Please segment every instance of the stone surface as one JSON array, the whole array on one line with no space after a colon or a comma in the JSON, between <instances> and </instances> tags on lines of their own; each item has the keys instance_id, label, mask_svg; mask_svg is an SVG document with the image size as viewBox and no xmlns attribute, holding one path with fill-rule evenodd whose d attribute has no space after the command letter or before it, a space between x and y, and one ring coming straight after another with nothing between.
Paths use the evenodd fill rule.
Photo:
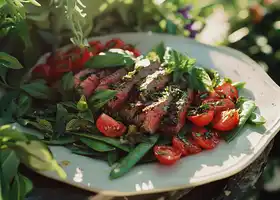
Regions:
<instances>
[{"instance_id":1,"label":"stone surface","mask_svg":"<svg viewBox=\"0 0 280 200\"><path fill-rule=\"evenodd\" d=\"M273 145L273 140L265 150L254 162L241 172L229 178L204 185L189 189L152 195L139 196L126 198L127 197L118 198L114 198L114 200L187 200L235 200L242 200L250 191L254 190L256 184L266 165L269 154ZM27 200L60 200L64 199L71 200L94 200L95 194L75 188L41 176L21 166L21 172L32 180L34 184L34 189L26 199ZM110 199L100 198L96 198L99 200L108 200Z\"/></svg>"}]
</instances>

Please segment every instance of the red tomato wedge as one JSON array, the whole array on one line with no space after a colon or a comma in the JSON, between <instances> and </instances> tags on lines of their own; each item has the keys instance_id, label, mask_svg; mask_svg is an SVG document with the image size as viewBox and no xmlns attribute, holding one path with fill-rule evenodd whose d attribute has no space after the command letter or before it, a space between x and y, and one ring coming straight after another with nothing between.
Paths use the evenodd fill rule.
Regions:
<instances>
[{"instance_id":1,"label":"red tomato wedge","mask_svg":"<svg viewBox=\"0 0 280 200\"><path fill-rule=\"evenodd\" d=\"M212 120L214 117L214 111L212 110L208 110L203 113L191 116L186 117L189 119L187 120L189 120L194 124L198 126L205 126L209 124Z\"/></svg>"},{"instance_id":2,"label":"red tomato wedge","mask_svg":"<svg viewBox=\"0 0 280 200\"><path fill-rule=\"evenodd\" d=\"M211 130L212 131L209 131L205 128L204 127L200 127L194 126L192 129L192 135L194 140L201 148L209 150L214 148L219 144L220 140L217 133Z\"/></svg>"},{"instance_id":3,"label":"red tomato wedge","mask_svg":"<svg viewBox=\"0 0 280 200\"><path fill-rule=\"evenodd\" d=\"M223 111L216 114L212 122L214 130L215 129L221 131L229 131L236 127L238 125L239 121L239 114L237 110L235 109L230 109L232 110Z\"/></svg>"},{"instance_id":4,"label":"red tomato wedge","mask_svg":"<svg viewBox=\"0 0 280 200\"><path fill-rule=\"evenodd\" d=\"M196 105L200 105L204 100L213 99L221 99L220 95L214 91L212 92L200 92L195 95L194 102Z\"/></svg>"},{"instance_id":5,"label":"red tomato wedge","mask_svg":"<svg viewBox=\"0 0 280 200\"><path fill-rule=\"evenodd\" d=\"M235 104L229 99L208 99L203 101L203 104L206 104L210 106L214 109L215 113L235 108Z\"/></svg>"},{"instance_id":6,"label":"red tomato wedge","mask_svg":"<svg viewBox=\"0 0 280 200\"><path fill-rule=\"evenodd\" d=\"M103 113L103 114L100 115L96 122L96 125L99 131L103 134L108 137L119 137L123 135L126 131L126 127L122 123L115 120L111 117Z\"/></svg>"},{"instance_id":7,"label":"red tomato wedge","mask_svg":"<svg viewBox=\"0 0 280 200\"><path fill-rule=\"evenodd\" d=\"M232 100L232 101L236 101L238 98L238 90L233 86L229 83L225 83L220 86L216 87L215 90L218 94L224 94L226 98L228 98Z\"/></svg>"},{"instance_id":8,"label":"red tomato wedge","mask_svg":"<svg viewBox=\"0 0 280 200\"><path fill-rule=\"evenodd\" d=\"M121 39L117 38L114 38L110 40L107 42L106 42L105 46L107 49L116 48L122 49L123 48L125 44Z\"/></svg>"},{"instance_id":9,"label":"red tomato wedge","mask_svg":"<svg viewBox=\"0 0 280 200\"><path fill-rule=\"evenodd\" d=\"M96 41L91 41L89 42L90 48L90 52L94 55L96 55L104 50L104 46L100 41L94 40Z\"/></svg>"},{"instance_id":10,"label":"red tomato wedge","mask_svg":"<svg viewBox=\"0 0 280 200\"><path fill-rule=\"evenodd\" d=\"M180 150L182 154L182 156L188 156L186 155L196 154L202 151L202 150L193 140L184 138L184 140L179 139L178 137L174 136L172 140L172 146L175 148Z\"/></svg>"},{"instance_id":11,"label":"red tomato wedge","mask_svg":"<svg viewBox=\"0 0 280 200\"><path fill-rule=\"evenodd\" d=\"M154 147L154 154L155 156L161 164L167 165L171 165L175 163L180 159L181 155L182 154L180 150L170 146L166 146L162 145L163 146L158 145Z\"/></svg>"},{"instance_id":12,"label":"red tomato wedge","mask_svg":"<svg viewBox=\"0 0 280 200\"><path fill-rule=\"evenodd\" d=\"M48 79L48 78L50 74L50 66L47 64L42 64L35 66L35 67L32 71L32 76L35 78L41 78Z\"/></svg>"},{"instance_id":13,"label":"red tomato wedge","mask_svg":"<svg viewBox=\"0 0 280 200\"><path fill-rule=\"evenodd\" d=\"M84 68L84 64L89 60L92 55L92 53L86 48L77 48L79 47L71 49L67 52L67 56L69 56L72 62L72 66L71 70L76 73L83 69Z\"/></svg>"}]
</instances>

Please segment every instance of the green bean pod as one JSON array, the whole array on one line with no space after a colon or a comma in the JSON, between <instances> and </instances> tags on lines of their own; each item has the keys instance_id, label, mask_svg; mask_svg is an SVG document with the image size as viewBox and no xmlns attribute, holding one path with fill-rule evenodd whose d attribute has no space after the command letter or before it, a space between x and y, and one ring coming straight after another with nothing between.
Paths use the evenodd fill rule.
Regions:
<instances>
[{"instance_id":1,"label":"green bean pod","mask_svg":"<svg viewBox=\"0 0 280 200\"><path fill-rule=\"evenodd\" d=\"M239 123L237 127L233 130L227 134L225 136L225 141L228 142L232 141L233 139L239 135L240 131L243 127L253 112L255 110L256 106L255 102L251 100L247 100L242 103L239 108Z\"/></svg>"},{"instance_id":2,"label":"green bean pod","mask_svg":"<svg viewBox=\"0 0 280 200\"><path fill-rule=\"evenodd\" d=\"M145 142L141 143L137 146L125 157L117 164L115 168L113 168L110 174L110 179L114 179L118 178L122 176L126 173L143 157L155 144L158 141L159 135L157 134L150 136L150 142Z\"/></svg>"},{"instance_id":3,"label":"green bean pod","mask_svg":"<svg viewBox=\"0 0 280 200\"><path fill-rule=\"evenodd\" d=\"M248 121L250 124L254 124L254 125L258 126L262 125L266 123L266 119L264 117L257 113L253 112L248 120Z\"/></svg>"}]
</instances>

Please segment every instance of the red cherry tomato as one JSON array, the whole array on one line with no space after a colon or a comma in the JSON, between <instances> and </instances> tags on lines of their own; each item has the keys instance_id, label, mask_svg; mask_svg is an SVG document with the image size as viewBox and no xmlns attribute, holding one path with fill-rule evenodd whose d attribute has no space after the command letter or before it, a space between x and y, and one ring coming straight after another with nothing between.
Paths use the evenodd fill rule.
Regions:
<instances>
[{"instance_id":1,"label":"red cherry tomato","mask_svg":"<svg viewBox=\"0 0 280 200\"><path fill-rule=\"evenodd\" d=\"M104 50L104 45L99 41L91 41L89 42L90 48L90 52L94 55L96 55Z\"/></svg>"},{"instance_id":2,"label":"red cherry tomato","mask_svg":"<svg viewBox=\"0 0 280 200\"><path fill-rule=\"evenodd\" d=\"M180 159L181 155L181 151L173 147L169 146L160 146L158 145L154 147L154 154L157 159L158 159L161 164L167 165L171 165L173 164Z\"/></svg>"},{"instance_id":3,"label":"red cherry tomato","mask_svg":"<svg viewBox=\"0 0 280 200\"><path fill-rule=\"evenodd\" d=\"M209 150L214 148L219 144L220 140L217 133L213 131L209 131L203 127L199 127L195 126L192 129L192 135L194 140L201 148Z\"/></svg>"},{"instance_id":4,"label":"red cherry tomato","mask_svg":"<svg viewBox=\"0 0 280 200\"><path fill-rule=\"evenodd\" d=\"M50 66L47 64L42 64L35 66L35 67L32 71L32 77L37 78L39 78L48 79L48 78L50 74Z\"/></svg>"},{"instance_id":5,"label":"red cherry tomato","mask_svg":"<svg viewBox=\"0 0 280 200\"><path fill-rule=\"evenodd\" d=\"M219 99L221 98L219 94L214 91L210 92L200 92L195 95L194 102L196 105L200 105L202 101L203 102L204 100L211 99Z\"/></svg>"},{"instance_id":6,"label":"red cherry tomato","mask_svg":"<svg viewBox=\"0 0 280 200\"><path fill-rule=\"evenodd\" d=\"M110 40L107 42L106 42L105 46L107 49L116 48L122 49L123 48L125 44L121 39L117 38L114 38Z\"/></svg>"},{"instance_id":7,"label":"red cherry tomato","mask_svg":"<svg viewBox=\"0 0 280 200\"><path fill-rule=\"evenodd\" d=\"M84 68L84 64L89 60L92 55L92 53L87 49L89 48L81 48L78 47L71 49L68 51L66 56L70 58L72 63L72 70L75 74L76 73L80 71Z\"/></svg>"},{"instance_id":8,"label":"red cherry tomato","mask_svg":"<svg viewBox=\"0 0 280 200\"><path fill-rule=\"evenodd\" d=\"M229 99L208 99L203 101L203 104L206 104L210 106L214 109L215 113L235 108L235 104Z\"/></svg>"},{"instance_id":9,"label":"red cherry tomato","mask_svg":"<svg viewBox=\"0 0 280 200\"><path fill-rule=\"evenodd\" d=\"M134 47L133 45L129 44L128 44L124 46L123 49L128 51L132 52L135 57L137 57L141 55L141 52Z\"/></svg>"},{"instance_id":10,"label":"red cherry tomato","mask_svg":"<svg viewBox=\"0 0 280 200\"><path fill-rule=\"evenodd\" d=\"M235 109L230 109L232 110L228 110L217 113L214 118L212 122L214 130L215 129L221 131L229 131L236 127L238 125L239 121L239 114L237 110Z\"/></svg>"},{"instance_id":11,"label":"red cherry tomato","mask_svg":"<svg viewBox=\"0 0 280 200\"><path fill-rule=\"evenodd\" d=\"M111 117L103 113L103 114L100 115L96 122L96 125L99 131L103 134L108 137L119 137L123 135L125 133L126 129L126 128L122 123L115 120Z\"/></svg>"},{"instance_id":12,"label":"red cherry tomato","mask_svg":"<svg viewBox=\"0 0 280 200\"><path fill-rule=\"evenodd\" d=\"M215 91L220 94L224 94L226 98L228 98L232 100L232 101L236 101L238 98L238 90L233 86L229 83L224 83L224 84L215 88Z\"/></svg>"},{"instance_id":13,"label":"red cherry tomato","mask_svg":"<svg viewBox=\"0 0 280 200\"><path fill-rule=\"evenodd\" d=\"M182 156L188 156L186 155L196 154L202 151L202 150L193 140L184 138L183 140L179 139L178 137L174 136L172 140L172 146L175 148L180 150L182 154Z\"/></svg>"},{"instance_id":14,"label":"red cherry tomato","mask_svg":"<svg viewBox=\"0 0 280 200\"><path fill-rule=\"evenodd\" d=\"M209 124L212 120L214 116L214 111L206 104L204 104L197 108L191 109L188 111L188 115L187 118L196 125L199 126L205 126Z\"/></svg>"}]
</instances>

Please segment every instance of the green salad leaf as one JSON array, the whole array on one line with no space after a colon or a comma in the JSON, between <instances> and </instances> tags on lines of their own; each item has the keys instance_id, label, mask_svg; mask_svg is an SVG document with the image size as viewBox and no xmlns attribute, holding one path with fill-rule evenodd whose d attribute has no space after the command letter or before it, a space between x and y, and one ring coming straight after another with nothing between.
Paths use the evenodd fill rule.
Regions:
<instances>
[{"instance_id":1,"label":"green salad leaf","mask_svg":"<svg viewBox=\"0 0 280 200\"><path fill-rule=\"evenodd\" d=\"M89 99L89 104L91 109L97 110L101 108L108 102L112 99L114 98L117 93L117 91L113 90L98 90L100 91L96 91Z\"/></svg>"},{"instance_id":2,"label":"green salad leaf","mask_svg":"<svg viewBox=\"0 0 280 200\"><path fill-rule=\"evenodd\" d=\"M74 88L74 77L73 72L69 72L65 74L64 73L64 77L63 75L61 82L63 91L64 90L65 91L72 91Z\"/></svg>"},{"instance_id":3,"label":"green salad leaf","mask_svg":"<svg viewBox=\"0 0 280 200\"><path fill-rule=\"evenodd\" d=\"M46 81L44 80L36 80L30 83L25 84L21 86L21 89L27 93L31 96L38 99L42 99L49 100L52 96L52 90L46 85Z\"/></svg>"},{"instance_id":4,"label":"green salad leaf","mask_svg":"<svg viewBox=\"0 0 280 200\"><path fill-rule=\"evenodd\" d=\"M0 52L0 67L2 67L14 69L19 69L23 68L23 67L19 61L14 57L4 52Z\"/></svg>"},{"instance_id":5,"label":"green salad leaf","mask_svg":"<svg viewBox=\"0 0 280 200\"><path fill-rule=\"evenodd\" d=\"M189 77L189 82L191 87L196 90L203 91L209 91L207 92L213 91L213 87L211 78L210 77L204 68L200 67L193 67L190 72Z\"/></svg>"}]
</instances>

